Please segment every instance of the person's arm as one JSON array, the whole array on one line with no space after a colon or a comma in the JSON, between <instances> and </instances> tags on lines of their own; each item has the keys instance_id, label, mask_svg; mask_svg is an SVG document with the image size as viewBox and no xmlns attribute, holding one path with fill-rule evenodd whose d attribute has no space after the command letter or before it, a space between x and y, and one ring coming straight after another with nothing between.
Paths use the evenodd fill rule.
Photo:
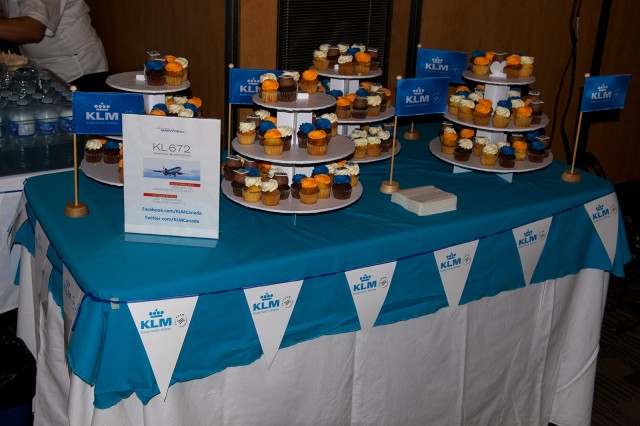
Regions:
<instances>
[{"instance_id":1,"label":"person's arm","mask_svg":"<svg viewBox=\"0 0 640 426\"><path fill-rule=\"evenodd\" d=\"M36 43L41 41L44 37L46 29L45 25L33 18L24 16L25 17L7 18L0 19L0 39L16 43Z\"/></svg>"}]
</instances>

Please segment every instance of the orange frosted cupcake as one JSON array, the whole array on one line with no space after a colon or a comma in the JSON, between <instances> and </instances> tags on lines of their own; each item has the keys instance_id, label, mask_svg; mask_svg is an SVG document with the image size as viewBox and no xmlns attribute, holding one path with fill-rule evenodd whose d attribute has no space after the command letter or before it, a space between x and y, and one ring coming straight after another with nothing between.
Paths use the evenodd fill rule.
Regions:
<instances>
[{"instance_id":1,"label":"orange frosted cupcake","mask_svg":"<svg viewBox=\"0 0 640 426\"><path fill-rule=\"evenodd\" d=\"M266 79L268 80L264 80L261 86L261 97L263 102L268 103L277 103L277 94L279 85L277 81L270 79Z\"/></svg>"},{"instance_id":2,"label":"orange frosted cupcake","mask_svg":"<svg viewBox=\"0 0 640 426\"><path fill-rule=\"evenodd\" d=\"M462 130L461 128L459 135L460 139L471 139L473 138L475 134L475 130L473 129L467 128L463 128Z\"/></svg>"},{"instance_id":3,"label":"orange frosted cupcake","mask_svg":"<svg viewBox=\"0 0 640 426\"><path fill-rule=\"evenodd\" d=\"M523 161L527 158L526 157L528 147L526 143L527 142L521 141L517 141L513 142L511 146L515 149L515 154L517 162L518 161Z\"/></svg>"},{"instance_id":4,"label":"orange frosted cupcake","mask_svg":"<svg viewBox=\"0 0 640 426\"><path fill-rule=\"evenodd\" d=\"M264 140L263 142L265 154L271 156L278 156L282 154L284 146L284 144L280 130L275 129L271 129L266 131L264 136Z\"/></svg>"},{"instance_id":5,"label":"orange frosted cupcake","mask_svg":"<svg viewBox=\"0 0 640 426\"><path fill-rule=\"evenodd\" d=\"M306 93L313 94L317 93L318 87L318 74L316 70L309 69L303 72L301 76L301 80L299 84L302 91Z\"/></svg>"},{"instance_id":6,"label":"orange frosted cupcake","mask_svg":"<svg viewBox=\"0 0 640 426\"><path fill-rule=\"evenodd\" d=\"M313 130L308 134L309 138L307 145L307 151L309 155L314 156L321 156L326 154L328 149L328 144L326 132L322 130Z\"/></svg>"},{"instance_id":7,"label":"orange frosted cupcake","mask_svg":"<svg viewBox=\"0 0 640 426\"><path fill-rule=\"evenodd\" d=\"M519 77L519 74L522 67L521 60L521 56L513 54L506 57L506 64L503 71L507 76L509 78L515 78Z\"/></svg>"},{"instance_id":8,"label":"orange frosted cupcake","mask_svg":"<svg viewBox=\"0 0 640 426\"><path fill-rule=\"evenodd\" d=\"M331 179L329 175L325 174L318 174L313 177L316 181L319 192L318 198L325 199L330 197L331 189Z\"/></svg>"},{"instance_id":9,"label":"orange frosted cupcake","mask_svg":"<svg viewBox=\"0 0 640 426\"><path fill-rule=\"evenodd\" d=\"M349 99L341 96L336 101L336 114L338 118L342 119L346 119L351 118L351 103Z\"/></svg>"},{"instance_id":10,"label":"orange frosted cupcake","mask_svg":"<svg viewBox=\"0 0 640 426\"><path fill-rule=\"evenodd\" d=\"M474 57L472 68L472 73L478 75L487 75L489 72L489 59L485 56L480 56L475 58Z\"/></svg>"},{"instance_id":11,"label":"orange frosted cupcake","mask_svg":"<svg viewBox=\"0 0 640 426\"><path fill-rule=\"evenodd\" d=\"M183 75L183 69L182 65L178 62L169 62L164 66L165 72L165 84L173 86L177 86L182 83Z\"/></svg>"},{"instance_id":12,"label":"orange frosted cupcake","mask_svg":"<svg viewBox=\"0 0 640 426\"><path fill-rule=\"evenodd\" d=\"M441 146L441 150L443 154L449 155L453 155L455 150L457 146L458 136L454 133L445 133L442 135Z\"/></svg>"},{"instance_id":13,"label":"orange frosted cupcake","mask_svg":"<svg viewBox=\"0 0 640 426\"><path fill-rule=\"evenodd\" d=\"M478 103L475 107L473 114L473 121L475 125L485 126L489 124L491 117L492 108L485 103Z\"/></svg>"},{"instance_id":14,"label":"orange frosted cupcake","mask_svg":"<svg viewBox=\"0 0 640 426\"><path fill-rule=\"evenodd\" d=\"M368 75L370 70L371 60L371 55L367 53L360 51L355 54L355 75Z\"/></svg>"},{"instance_id":15,"label":"orange frosted cupcake","mask_svg":"<svg viewBox=\"0 0 640 426\"><path fill-rule=\"evenodd\" d=\"M520 107L516 109L514 116L515 125L519 127L528 127L531 125L532 117L532 111L531 107L525 106L524 107Z\"/></svg>"},{"instance_id":16,"label":"orange frosted cupcake","mask_svg":"<svg viewBox=\"0 0 640 426\"><path fill-rule=\"evenodd\" d=\"M317 181L313 178L306 177L302 179L300 183L301 187L299 191L300 201L304 204L315 204L319 197L319 190L317 185Z\"/></svg>"}]
</instances>

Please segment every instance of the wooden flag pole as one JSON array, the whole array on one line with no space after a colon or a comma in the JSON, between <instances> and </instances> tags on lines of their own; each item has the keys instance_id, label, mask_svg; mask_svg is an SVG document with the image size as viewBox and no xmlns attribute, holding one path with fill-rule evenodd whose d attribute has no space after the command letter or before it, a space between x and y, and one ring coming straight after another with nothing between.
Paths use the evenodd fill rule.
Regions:
<instances>
[{"instance_id":1,"label":"wooden flag pole","mask_svg":"<svg viewBox=\"0 0 640 426\"><path fill-rule=\"evenodd\" d=\"M417 140L421 137L418 131L414 129L414 124L413 119L410 126L410 129L405 131L403 135L403 138L407 140ZM421 48L421 44L417 44L417 49Z\"/></svg>"},{"instance_id":2,"label":"wooden flag pole","mask_svg":"<svg viewBox=\"0 0 640 426\"><path fill-rule=\"evenodd\" d=\"M74 171L74 202L67 203L63 213L68 217L73 218L80 218L89 214L88 206L84 202L79 202L78 189L78 171L77 148L77 136L74 128L73 139L73 149ZM71 92L77 92L77 87L72 85L70 88Z\"/></svg>"},{"instance_id":3,"label":"wooden flag pole","mask_svg":"<svg viewBox=\"0 0 640 426\"><path fill-rule=\"evenodd\" d=\"M388 181L383 181L380 186L380 191L387 194L391 194L399 190L400 186L398 182L393 182L393 176L395 153L396 142L397 128L397 114L394 118L393 136L391 150L392 153L391 158L390 175ZM401 75L396 77L397 81L398 80L402 79Z\"/></svg>"},{"instance_id":4,"label":"wooden flag pole","mask_svg":"<svg viewBox=\"0 0 640 426\"><path fill-rule=\"evenodd\" d=\"M574 145L574 149L572 158L571 169L562 172L561 179L569 183L577 183L581 182L581 176L580 172L574 170L577 153L577 150L581 127L583 113L584 112L580 111L579 118L576 131L576 135ZM586 78L590 77L590 73L586 73L584 76L586 80Z\"/></svg>"},{"instance_id":5,"label":"wooden flag pole","mask_svg":"<svg viewBox=\"0 0 640 426\"><path fill-rule=\"evenodd\" d=\"M229 102L228 109L228 130L227 134L228 138L227 155L228 156L232 155L231 154L231 131L232 111L232 106L231 102ZM229 69L235 68L234 67L234 63L233 65L232 63L228 65Z\"/></svg>"}]
</instances>

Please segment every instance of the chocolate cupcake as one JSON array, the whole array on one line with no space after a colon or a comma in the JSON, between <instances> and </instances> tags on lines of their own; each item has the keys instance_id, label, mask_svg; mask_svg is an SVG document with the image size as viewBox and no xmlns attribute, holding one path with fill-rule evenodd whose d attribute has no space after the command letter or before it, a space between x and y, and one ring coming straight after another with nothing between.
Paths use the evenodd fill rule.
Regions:
<instances>
[{"instance_id":1,"label":"chocolate cupcake","mask_svg":"<svg viewBox=\"0 0 640 426\"><path fill-rule=\"evenodd\" d=\"M352 111L352 117L356 119L362 119L366 118L368 106L367 97L362 96L358 96L353 100Z\"/></svg>"},{"instance_id":2,"label":"chocolate cupcake","mask_svg":"<svg viewBox=\"0 0 640 426\"><path fill-rule=\"evenodd\" d=\"M297 96L297 80L295 77L294 72L286 72L282 74L278 80L279 87L278 88L278 94L277 94L279 102L292 102L296 100Z\"/></svg>"}]
</instances>

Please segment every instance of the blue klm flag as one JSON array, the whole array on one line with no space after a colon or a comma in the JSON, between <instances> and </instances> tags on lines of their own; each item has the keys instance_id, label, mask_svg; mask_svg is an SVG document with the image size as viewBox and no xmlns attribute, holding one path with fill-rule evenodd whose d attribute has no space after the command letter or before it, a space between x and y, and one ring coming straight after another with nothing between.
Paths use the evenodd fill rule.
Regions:
<instances>
[{"instance_id":1,"label":"blue klm flag","mask_svg":"<svg viewBox=\"0 0 640 426\"><path fill-rule=\"evenodd\" d=\"M122 135L122 114L144 114L144 100L142 94L128 93L102 92L73 92L72 107L73 111L74 133L79 134Z\"/></svg>"},{"instance_id":2,"label":"blue klm flag","mask_svg":"<svg viewBox=\"0 0 640 426\"><path fill-rule=\"evenodd\" d=\"M402 79L398 81L396 96L395 116L408 116L430 114L444 114L446 110L448 94L448 87L449 81L447 77L428 78Z\"/></svg>"},{"instance_id":3,"label":"blue klm flag","mask_svg":"<svg viewBox=\"0 0 640 426\"><path fill-rule=\"evenodd\" d=\"M612 109L623 109L631 74L625 74L621 75L586 77L580 111L583 112Z\"/></svg>"},{"instance_id":4,"label":"blue klm flag","mask_svg":"<svg viewBox=\"0 0 640 426\"><path fill-rule=\"evenodd\" d=\"M415 78L434 77L447 77L451 83L462 83L462 72L467 68L468 54L464 52L441 50L419 48L418 51Z\"/></svg>"},{"instance_id":5,"label":"blue klm flag","mask_svg":"<svg viewBox=\"0 0 640 426\"><path fill-rule=\"evenodd\" d=\"M229 75L229 104L239 104L252 105L253 103L252 97L257 94L260 83L259 79L262 74L267 73L272 73L277 76L283 72L274 70L253 69L231 68Z\"/></svg>"}]
</instances>

